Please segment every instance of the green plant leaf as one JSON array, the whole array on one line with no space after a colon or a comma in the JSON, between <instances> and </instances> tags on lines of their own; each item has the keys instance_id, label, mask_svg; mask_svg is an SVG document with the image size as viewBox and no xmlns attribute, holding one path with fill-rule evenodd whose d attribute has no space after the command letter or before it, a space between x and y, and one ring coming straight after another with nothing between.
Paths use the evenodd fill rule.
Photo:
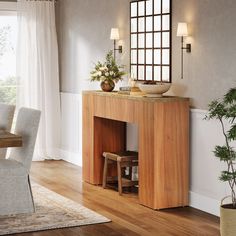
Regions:
<instances>
[{"instance_id":1,"label":"green plant leaf","mask_svg":"<svg viewBox=\"0 0 236 236\"><path fill-rule=\"evenodd\" d=\"M236 117L236 104L232 103L234 104L230 103L232 104L225 104L225 106L227 110L226 115L225 113L225 118L229 120L228 121L232 124L234 121Z\"/></svg>"},{"instance_id":2,"label":"green plant leaf","mask_svg":"<svg viewBox=\"0 0 236 236\"><path fill-rule=\"evenodd\" d=\"M213 150L214 155L220 159L220 161L230 161L235 160L235 156L236 156L234 151L232 147L228 148L227 146L216 146L214 152Z\"/></svg>"},{"instance_id":3,"label":"green plant leaf","mask_svg":"<svg viewBox=\"0 0 236 236\"><path fill-rule=\"evenodd\" d=\"M224 102L230 104L231 104L236 102L236 88L232 88L225 94L224 98Z\"/></svg>"},{"instance_id":4,"label":"green plant leaf","mask_svg":"<svg viewBox=\"0 0 236 236\"><path fill-rule=\"evenodd\" d=\"M233 173L228 171L222 171L221 174L222 175L218 178L222 181L225 182L233 180L236 178L236 174L234 171Z\"/></svg>"},{"instance_id":5,"label":"green plant leaf","mask_svg":"<svg viewBox=\"0 0 236 236\"><path fill-rule=\"evenodd\" d=\"M228 138L231 142L232 141L236 140L236 124L233 124L228 132L227 136L228 134Z\"/></svg>"},{"instance_id":6,"label":"green plant leaf","mask_svg":"<svg viewBox=\"0 0 236 236\"><path fill-rule=\"evenodd\" d=\"M212 119L217 119L222 118L226 115L227 111L227 110L224 105L224 104L216 100L212 101L208 106L209 110L208 115L204 118L209 120Z\"/></svg>"}]
</instances>

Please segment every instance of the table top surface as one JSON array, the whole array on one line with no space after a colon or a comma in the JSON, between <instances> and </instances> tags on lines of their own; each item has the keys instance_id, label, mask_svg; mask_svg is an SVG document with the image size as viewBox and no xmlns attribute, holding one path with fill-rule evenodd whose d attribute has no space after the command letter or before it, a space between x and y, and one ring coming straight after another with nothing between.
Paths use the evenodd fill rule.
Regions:
<instances>
[{"instance_id":1,"label":"table top surface","mask_svg":"<svg viewBox=\"0 0 236 236\"><path fill-rule=\"evenodd\" d=\"M5 139L11 138L9 139L21 138L22 136L8 132L4 130L0 130L0 140Z\"/></svg>"},{"instance_id":2,"label":"table top surface","mask_svg":"<svg viewBox=\"0 0 236 236\"><path fill-rule=\"evenodd\" d=\"M15 134L8 132L4 130L0 130L0 148L15 147L21 147L22 145L22 136L20 135Z\"/></svg>"},{"instance_id":3,"label":"table top surface","mask_svg":"<svg viewBox=\"0 0 236 236\"><path fill-rule=\"evenodd\" d=\"M133 95L121 94L117 92L119 91L105 92L97 90L87 90L83 91L83 94L92 94L102 96L107 96L117 98L135 100L139 100L153 102L164 102L175 101L184 100L189 101L189 98L184 97L170 96L163 95L162 97L147 97L140 95Z\"/></svg>"}]
</instances>

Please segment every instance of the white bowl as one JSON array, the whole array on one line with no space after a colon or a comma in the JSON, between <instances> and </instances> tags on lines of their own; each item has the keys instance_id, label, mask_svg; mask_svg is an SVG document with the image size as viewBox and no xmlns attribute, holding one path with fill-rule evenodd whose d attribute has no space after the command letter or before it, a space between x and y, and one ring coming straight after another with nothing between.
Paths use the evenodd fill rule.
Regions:
<instances>
[{"instance_id":1,"label":"white bowl","mask_svg":"<svg viewBox=\"0 0 236 236\"><path fill-rule=\"evenodd\" d=\"M171 87L171 83L159 82L156 84L140 84L139 87L142 92L146 93L146 96L149 97L162 97L163 93L167 92L170 88Z\"/></svg>"}]
</instances>

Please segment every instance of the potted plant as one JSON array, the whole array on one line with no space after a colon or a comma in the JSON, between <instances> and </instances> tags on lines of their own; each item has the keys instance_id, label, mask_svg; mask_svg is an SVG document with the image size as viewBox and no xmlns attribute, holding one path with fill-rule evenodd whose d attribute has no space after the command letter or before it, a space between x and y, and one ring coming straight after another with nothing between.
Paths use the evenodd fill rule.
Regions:
<instances>
[{"instance_id":1,"label":"potted plant","mask_svg":"<svg viewBox=\"0 0 236 236\"><path fill-rule=\"evenodd\" d=\"M232 88L227 92L222 100L216 100L212 101L209 105L209 112L206 118L210 120L211 119L216 119L220 122L222 130L222 134L225 140L225 144L221 146L216 146L214 150L214 154L218 159L226 164L226 169L221 172L219 179L224 182L228 182L231 192L231 194L223 199L221 203L220 215L221 217L220 221L221 235L224 236L235 236L236 234L236 186L236 154L235 147L233 147L233 143L236 139L236 88ZM223 201L229 197L231 198L231 204L223 204ZM228 121L230 125L228 129L223 121Z\"/></svg>"},{"instance_id":2,"label":"potted plant","mask_svg":"<svg viewBox=\"0 0 236 236\"><path fill-rule=\"evenodd\" d=\"M117 65L115 59L114 59L112 50L108 52L106 56L106 61L103 63L99 61L98 62L95 66L94 70L90 73L91 75L91 81L101 81L101 87L103 91L108 92L112 91L114 89L115 85L115 83L122 79L122 76L126 74L125 73L123 70L120 70L124 67Z\"/></svg>"}]
</instances>

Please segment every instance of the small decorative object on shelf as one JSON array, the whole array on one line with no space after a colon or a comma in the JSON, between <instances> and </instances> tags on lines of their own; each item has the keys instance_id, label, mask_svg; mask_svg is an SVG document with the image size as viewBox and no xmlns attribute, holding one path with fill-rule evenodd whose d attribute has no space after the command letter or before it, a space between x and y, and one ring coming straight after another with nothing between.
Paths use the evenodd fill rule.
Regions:
<instances>
[{"instance_id":1,"label":"small decorative object on shelf","mask_svg":"<svg viewBox=\"0 0 236 236\"><path fill-rule=\"evenodd\" d=\"M112 50L108 52L106 56L106 61L103 63L99 61L98 62L95 66L94 70L90 73L91 75L91 81L101 81L101 87L103 91L107 92L111 92L115 87L115 83L122 79L122 76L126 74L125 73L122 69L123 67L117 65L114 59Z\"/></svg>"},{"instance_id":2,"label":"small decorative object on shelf","mask_svg":"<svg viewBox=\"0 0 236 236\"><path fill-rule=\"evenodd\" d=\"M118 93L119 94L123 94L130 95L131 87L129 86L125 86L127 87L120 87Z\"/></svg>"},{"instance_id":3,"label":"small decorative object on shelf","mask_svg":"<svg viewBox=\"0 0 236 236\"><path fill-rule=\"evenodd\" d=\"M120 94L124 94L134 96L142 96L146 94L140 90L132 74L131 77L129 79L128 84L129 86L124 87L120 87L119 91L117 92Z\"/></svg>"}]
</instances>

